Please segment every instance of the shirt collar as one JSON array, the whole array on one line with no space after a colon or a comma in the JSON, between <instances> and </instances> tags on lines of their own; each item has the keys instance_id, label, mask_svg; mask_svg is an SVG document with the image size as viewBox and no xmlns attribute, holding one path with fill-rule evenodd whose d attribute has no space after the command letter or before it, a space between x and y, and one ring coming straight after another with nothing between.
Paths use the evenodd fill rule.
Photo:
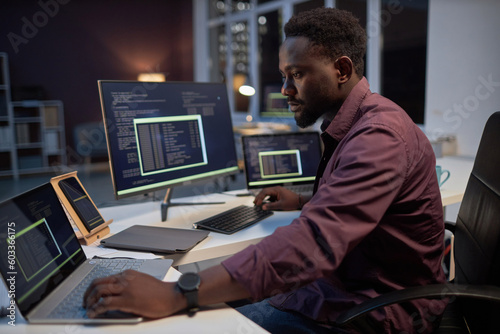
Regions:
<instances>
[{"instance_id":1,"label":"shirt collar","mask_svg":"<svg viewBox=\"0 0 500 334\"><path fill-rule=\"evenodd\" d=\"M369 88L369 84L364 76L354 87L351 91L332 121L324 120L321 126L321 130L325 132L337 141L341 141L353 125L362 115L358 112L362 102L371 92Z\"/></svg>"}]
</instances>

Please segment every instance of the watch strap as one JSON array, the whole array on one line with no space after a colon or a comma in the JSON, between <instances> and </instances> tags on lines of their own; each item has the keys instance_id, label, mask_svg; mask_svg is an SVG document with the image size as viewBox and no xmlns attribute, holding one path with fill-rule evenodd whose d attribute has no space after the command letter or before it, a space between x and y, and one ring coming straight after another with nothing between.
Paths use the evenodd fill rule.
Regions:
<instances>
[{"instance_id":1,"label":"watch strap","mask_svg":"<svg viewBox=\"0 0 500 334\"><path fill-rule=\"evenodd\" d=\"M192 290L194 291L189 291L183 292L184 296L186 297L187 303L187 307L188 315L190 316L194 315L199 308L198 299L198 290Z\"/></svg>"}]
</instances>

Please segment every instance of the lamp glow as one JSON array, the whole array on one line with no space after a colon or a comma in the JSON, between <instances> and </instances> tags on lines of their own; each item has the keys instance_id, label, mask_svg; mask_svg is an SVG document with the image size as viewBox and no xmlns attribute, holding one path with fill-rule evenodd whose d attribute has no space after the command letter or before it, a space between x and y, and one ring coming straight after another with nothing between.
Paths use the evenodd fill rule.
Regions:
<instances>
[{"instance_id":1,"label":"lamp glow","mask_svg":"<svg viewBox=\"0 0 500 334\"><path fill-rule=\"evenodd\" d=\"M255 93L255 88L251 87L253 86L245 85L243 85L239 87L239 93L246 96L253 96Z\"/></svg>"},{"instance_id":2,"label":"lamp glow","mask_svg":"<svg viewBox=\"0 0 500 334\"><path fill-rule=\"evenodd\" d=\"M138 81L151 82L164 82L165 80L165 74L163 73L140 73L138 76Z\"/></svg>"}]
</instances>

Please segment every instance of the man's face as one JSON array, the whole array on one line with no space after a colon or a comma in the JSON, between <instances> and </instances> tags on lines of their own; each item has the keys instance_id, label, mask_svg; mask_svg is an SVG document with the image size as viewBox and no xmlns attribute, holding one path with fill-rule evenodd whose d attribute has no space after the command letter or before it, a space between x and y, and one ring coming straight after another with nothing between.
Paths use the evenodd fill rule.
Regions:
<instances>
[{"instance_id":1,"label":"man's face","mask_svg":"<svg viewBox=\"0 0 500 334\"><path fill-rule=\"evenodd\" d=\"M283 78L283 85L281 91L283 95L288 97L288 102L290 109L294 114L295 119L298 126L303 128L314 124L318 118L327 113L335 114L342 103L337 93L338 89L338 72L335 68L334 63L324 57L317 55L317 51L313 48L308 38L302 37L292 37L286 39L280 48L279 59L279 68Z\"/></svg>"}]
</instances>

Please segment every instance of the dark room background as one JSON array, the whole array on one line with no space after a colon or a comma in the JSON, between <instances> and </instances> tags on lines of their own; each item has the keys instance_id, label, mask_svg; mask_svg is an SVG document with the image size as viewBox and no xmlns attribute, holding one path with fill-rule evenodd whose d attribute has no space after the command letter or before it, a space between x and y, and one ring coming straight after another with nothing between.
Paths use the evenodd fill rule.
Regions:
<instances>
[{"instance_id":1,"label":"dark room background","mask_svg":"<svg viewBox=\"0 0 500 334\"><path fill-rule=\"evenodd\" d=\"M62 100L64 107L67 145L74 149L73 130L77 124L102 120L97 85L98 79L119 80L136 80L139 73L150 72L164 72L168 81L193 81L193 69L192 2L175 0L124 0L116 1L78 0L35 0L31 1L4 1L0 7L0 52L8 53L12 101L27 99L52 100ZM68 155L68 164L76 163Z\"/></svg>"}]
</instances>

